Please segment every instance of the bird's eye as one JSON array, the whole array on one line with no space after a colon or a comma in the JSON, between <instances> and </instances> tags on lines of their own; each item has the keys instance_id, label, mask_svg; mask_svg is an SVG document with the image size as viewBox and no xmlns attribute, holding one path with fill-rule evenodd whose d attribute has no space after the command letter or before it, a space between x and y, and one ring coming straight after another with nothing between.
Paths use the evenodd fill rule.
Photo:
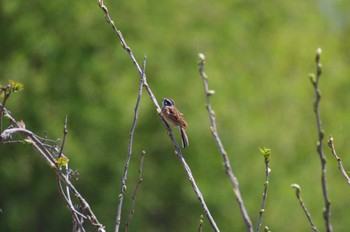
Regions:
<instances>
[{"instance_id":1,"label":"bird's eye","mask_svg":"<svg viewBox=\"0 0 350 232\"><path fill-rule=\"evenodd\" d=\"M168 99L164 99L163 102L164 106L172 106L172 102Z\"/></svg>"}]
</instances>

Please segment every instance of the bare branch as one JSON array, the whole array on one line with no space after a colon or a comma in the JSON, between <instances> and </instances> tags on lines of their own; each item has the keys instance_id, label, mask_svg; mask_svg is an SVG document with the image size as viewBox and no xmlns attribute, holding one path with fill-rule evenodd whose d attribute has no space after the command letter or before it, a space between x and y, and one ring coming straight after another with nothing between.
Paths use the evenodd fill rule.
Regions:
<instances>
[{"instance_id":1,"label":"bare branch","mask_svg":"<svg viewBox=\"0 0 350 232\"><path fill-rule=\"evenodd\" d=\"M32 132L23 128L11 128L4 130L1 134L1 141L7 140L7 139L12 137L14 134L19 133L23 134L27 137L26 142L31 144L39 153L47 162L51 167L56 167L56 162L51 153L47 151L45 147L42 144Z\"/></svg>"},{"instance_id":2,"label":"bare branch","mask_svg":"<svg viewBox=\"0 0 350 232\"><path fill-rule=\"evenodd\" d=\"M201 215L200 218L198 226L198 232L202 232L204 220L203 219L203 215Z\"/></svg>"},{"instance_id":3,"label":"bare branch","mask_svg":"<svg viewBox=\"0 0 350 232\"><path fill-rule=\"evenodd\" d=\"M142 175L143 168L144 158L146 152L144 151L142 151L141 156L141 158L139 170L139 179L134 191L132 195L132 203L131 210L129 214L128 219L125 225L126 227L126 231L129 231L129 226L131 223L132 218L134 213L135 213L136 195L141 184L143 180Z\"/></svg>"},{"instance_id":4,"label":"bare branch","mask_svg":"<svg viewBox=\"0 0 350 232\"><path fill-rule=\"evenodd\" d=\"M70 209L72 217L73 223L73 231L80 231L84 232L85 230L83 226L83 220L88 218L76 210L74 206L71 198L70 197L70 193L69 188L70 187L66 186L67 193L67 197L66 195L62 185L62 182L58 176L56 176L57 178L58 191L65 201L68 208Z\"/></svg>"},{"instance_id":5,"label":"bare branch","mask_svg":"<svg viewBox=\"0 0 350 232\"><path fill-rule=\"evenodd\" d=\"M1 104L0 105L0 131L2 131L2 116L6 113L4 110L4 109L6 102L12 93L20 91L23 89L23 84L19 82L16 82L12 80L9 80L7 86L2 86L0 83L0 96L3 96L3 100Z\"/></svg>"},{"instance_id":6,"label":"bare branch","mask_svg":"<svg viewBox=\"0 0 350 232\"><path fill-rule=\"evenodd\" d=\"M208 82L208 78L204 71L205 57L203 54L199 54L200 61L199 66L199 72L201 77L203 81L204 89L206 97L206 108L209 114L210 121L211 125L210 129L213 137L219 149L223 159L226 173L228 175L231 182L236 199L239 205L240 210L248 231L252 232L253 228L251 220L244 205L242 197L240 191L239 187L239 183L233 172L231 167L229 158L225 150L218 133L216 123L216 119L215 114L211 107L210 101L210 97L216 92L213 90L209 90Z\"/></svg>"},{"instance_id":7,"label":"bare branch","mask_svg":"<svg viewBox=\"0 0 350 232\"><path fill-rule=\"evenodd\" d=\"M311 218L311 216L304 203L301 197L301 189L299 185L297 184L292 184L291 187L294 188L295 188L296 192L296 196L302 208L306 215L311 226L311 228L314 232L318 232L317 228L316 227Z\"/></svg>"},{"instance_id":8,"label":"bare branch","mask_svg":"<svg viewBox=\"0 0 350 232\"><path fill-rule=\"evenodd\" d=\"M339 169L342 174L346 180L349 185L350 185L350 179L346 171L345 170L341 161L341 158L337 156L336 150L335 149L334 140L332 136L330 136L328 143L328 144L331 149L332 153L336 160L337 160Z\"/></svg>"},{"instance_id":9,"label":"bare branch","mask_svg":"<svg viewBox=\"0 0 350 232\"><path fill-rule=\"evenodd\" d=\"M130 132L129 144L128 148L128 152L125 166L124 171L122 178L120 192L118 199L118 203L116 219L115 231L119 231L119 228L121 220L121 216L122 206L125 190L126 189L127 175L130 161L132 153L132 148L134 133L136 127L138 116L138 112L140 100L141 99L144 82L144 76L146 65L146 57L145 57L143 62L143 66L140 79L139 90L137 99L134 111L134 116L133 121Z\"/></svg>"},{"instance_id":10,"label":"bare branch","mask_svg":"<svg viewBox=\"0 0 350 232\"><path fill-rule=\"evenodd\" d=\"M3 89L2 91L4 96L3 99L2 104L0 106L0 129L2 132L2 117L4 112L4 108L7 100L9 96L9 94L8 94L6 89Z\"/></svg>"},{"instance_id":11,"label":"bare branch","mask_svg":"<svg viewBox=\"0 0 350 232\"><path fill-rule=\"evenodd\" d=\"M70 189L67 185L63 186L61 179L57 177L57 183L59 192L65 201L67 205L71 212L73 223L73 231L75 231L84 232L85 230L83 226L83 224L84 220L88 219L86 216L81 213L74 207L72 197L71 199L71 194ZM59 148L55 144L52 148L58 153L57 159L58 157L58 161L63 158L67 158L68 159L67 157L63 157L63 151L66 139L68 132L67 128L68 120L68 116L66 115L64 123L63 135L61 147ZM61 165L64 166L65 170L64 174L67 179L71 178L70 177L71 172L68 166L68 162L64 162L66 163ZM59 166L60 170L63 168ZM48 139L44 139L45 142ZM64 189L65 186L65 191Z\"/></svg>"},{"instance_id":12,"label":"bare branch","mask_svg":"<svg viewBox=\"0 0 350 232\"><path fill-rule=\"evenodd\" d=\"M267 193L269 182L269 177L271 170L269 167L269 163L270 159L271 150L267 148L262 148L264 149L260 149L260 150L264 156L265 168L265 182L264 187L262 204L261 209L259 213L258 223L256 231L259 232L261 225L263 214L265 210L265 206L267 197Z\"/></svg>"},{"instance_id":13,"label":"bare branch","mask_svg":"<svg viewBox=\"0 0 350 232\"><path fill-rule=\"evenodd\" d=\"M66 138L67 134L68 134L67 125L68 116L66 114L64 125L63 136L61 148L59 153L58 158L61 157L63 151Z\"/></svg>"},{"instance_id":14,"label":"bare branch","mask_svg":"<svg viewBox=\"0 0 350 232\"><path fill-rule=\"evenodd\" d=\"M326 160L323 151L323 143L324 133L322 129L321 116L320 118L319 106L321 98L319 87L319 80L322 73L322 66L320 62L320 58L322 50L319 47L316 52L315 63L316 61L316 75L310 75L311 81L313 85L315 94L314 112L315 112L317 127L318 135L317 150L321 163L321 181L325 207L323 214L325 222L326 232L332 232L331 217L331 213L330 202L328 194L326 176Z\"/></svg>"}]
</instances>

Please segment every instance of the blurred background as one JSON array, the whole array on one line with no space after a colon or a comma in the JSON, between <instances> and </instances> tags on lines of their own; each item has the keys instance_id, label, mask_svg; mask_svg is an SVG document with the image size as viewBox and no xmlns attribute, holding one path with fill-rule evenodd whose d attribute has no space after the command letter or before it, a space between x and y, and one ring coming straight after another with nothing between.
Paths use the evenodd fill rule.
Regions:
<instances>
[{"instance_id":1,"label":"blurred background","mask_svg":"<svg viewBox=\"0 0 350 232\"><path fill-rule=\"evenodd\" d=\"M162 2L139 0L104 1L116 25L120 29L139 62L147 55L147 72L148 82L159 102L164 96L173 98L189 124L188 133L190 145L183 153L221 231L244 231L245 227L230 184L223 167L223 161L211 136L202 82L198 73L198 53L205 54L207 62L205 68L211 89L216 90L211 102L217 117L218 131L229 155L232 167L238 179L245 204L255 227L258 219L264 183L264 161L259 149L265 146L272 149L270 166L271 172L267 203L262 223L273 231L305 231L310 228L306 218L295 197L295 191L289 187L293 182L301 185L303 198L318 228L324 230L322 215L324 205L320 182L321 171L320 162L316 149L317 134L315 117L313 112L314 94L308 75L315 71L314 57L317 48L322 47L323 74L320 81L322 99L320 108L326 142L330 134L334 136L336 148L346 168L350 167L349 149L350 127L349 115L350 87L350 3L344 0L280 1L225 0L219 1L171 0ZM68 115L68 134L64 150L70 160L70 167L79 172L78 180L73 180L78 189L90 204L99 220L109 231L113 231L117 203L139 83L139 75L104 16L96 1L29 0L0 1L0 80L3 85L10 79L24 83L24 90L11 96L6 106L17 120L23 119L27 128L42 136L46 131L50 138L62 138L64 119ZM138 180L138 171L141 151L146 150L142 184L137 195L136 209L130 231L196 231L202 210L164 128L146 92L143 93L134 141L134 149L128 176L127 193L124 199L121 232L131 207L131 195ZM54 173L29 145L1 144L0 150L0 231L71 231L71 216L58 192ZM349 190L326 144L324 150L328 162L327 175L330 199L332 203L332 223L335 231L343 231L350 227ZM205 217L202 231L213 231Z\"/></svg>"}]
</instances>

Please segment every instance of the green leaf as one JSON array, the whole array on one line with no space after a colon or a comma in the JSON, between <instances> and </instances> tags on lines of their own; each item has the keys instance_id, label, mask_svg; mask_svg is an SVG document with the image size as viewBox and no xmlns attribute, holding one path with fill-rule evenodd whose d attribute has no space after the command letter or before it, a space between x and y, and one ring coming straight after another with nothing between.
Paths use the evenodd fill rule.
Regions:
<instances>
[{"instance_id":1,"label":"green leaf","mask_svg":"<svg viewBox=\"0 0 350 232\"><path fill-rule=\"evenodd\" d=\"M66 166L67 165L69 161L68 157L63 157L63 156L57 159L57 164L59 167Z\"/></svg>"},{"instance_id":2,"label":"green leaf","mask_svg":"<svg viewBox=\"0 0 350 232\"><path fill-rule=\"evenodd\" d=\"M264 147L263 148L259 148L259 149L264 156L265 162L268 163L269 163L270 159L271 149Z\"/></svg>"},{"instance_id":3,"label":"green leaf","mask_svg":"<svg viewBox=\"0 0 350 232\"><path fill-rule=\"evenodd\" d=\"M263 148L259 148L259 149L264 156L269 156L271 153L271 149L264 147Z\"/></svg>"},{"instance_id":4,"label":"green leaf","mask_svg":"<svg viewBox=\"0 0 350 232\"><path fill-rule=\"evenodd\" d=\"M11 86L11 92L17 92L23 90L23 86L24 86L22 83L13 81L14 80L9 80L9 86Z\"/></svg>"}]
</instances>

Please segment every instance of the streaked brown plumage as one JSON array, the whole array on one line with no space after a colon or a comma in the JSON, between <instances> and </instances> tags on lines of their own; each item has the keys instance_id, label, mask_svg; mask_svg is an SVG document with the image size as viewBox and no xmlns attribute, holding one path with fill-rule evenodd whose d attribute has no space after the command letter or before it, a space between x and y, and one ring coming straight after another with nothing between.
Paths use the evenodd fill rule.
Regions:
<instances>
[{"instance_id":1,"label":"streaked brown plumage","mask_svg":"<svg viewBox=\"0 0 350 232\"><path fill-rule=\"evenodd\" d=\"M185 130L188 126L184 118L183 119L183 115L175 106L175 102L170 98L164 98L162 102L162 114L164 118L168 124L175 127L178 126L179 128L182 140L182 144L183 148L187 147L189 144L188 138Z\"/></svg>"}]
</instances>

